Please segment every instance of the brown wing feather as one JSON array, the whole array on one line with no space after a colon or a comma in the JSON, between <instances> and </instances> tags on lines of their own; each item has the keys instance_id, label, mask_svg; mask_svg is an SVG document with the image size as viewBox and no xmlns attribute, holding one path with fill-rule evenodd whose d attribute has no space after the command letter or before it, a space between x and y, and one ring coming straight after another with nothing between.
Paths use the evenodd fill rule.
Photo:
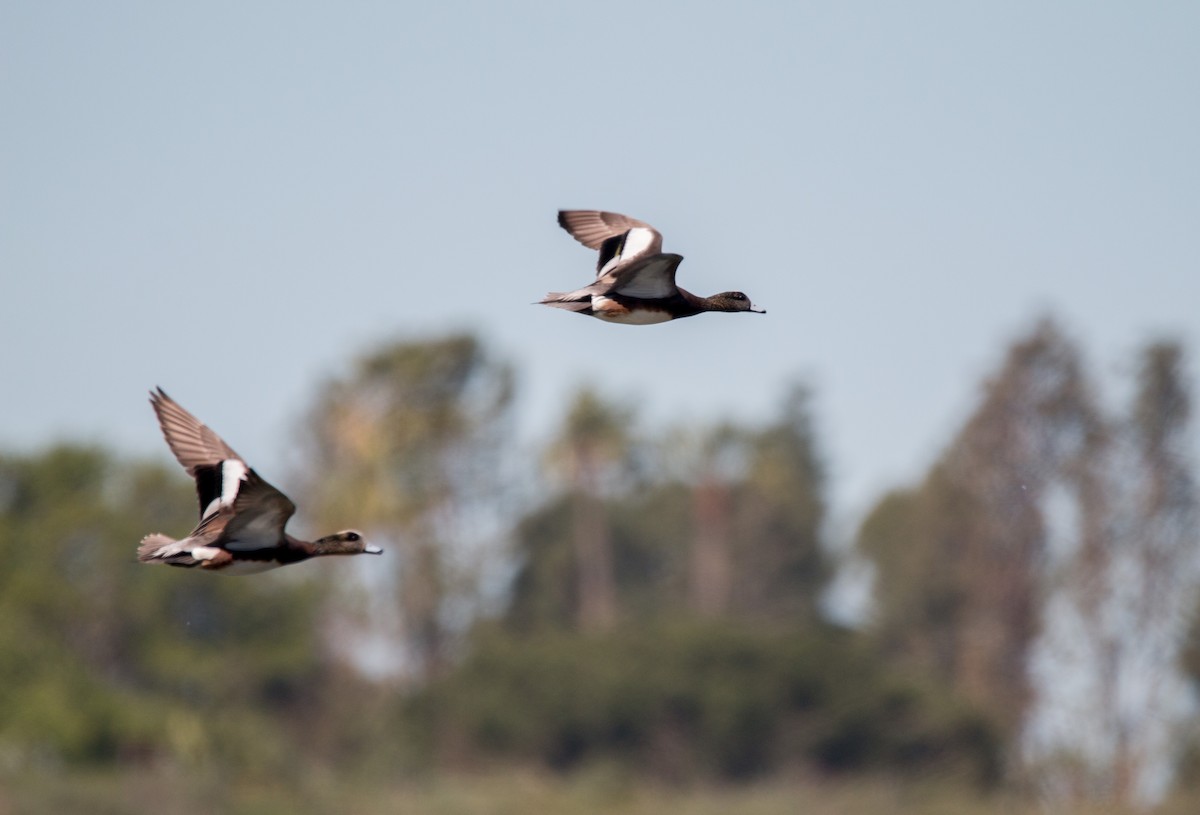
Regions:
<instances>
[{"instance_id":1,"label":"brown wing feather","mask_svg":"<svg viewBox=\"0 0 1200 815\"><path fill-rule=\"evenodd\" d=\"M648 223L617 213L589 210L560 210L558 214L558 223L578 241L589 248L599 249L605 240L622 234L636 227L646 228L652 231L655 237L651 253L655 253L661 250L661 234Z\"/></svg>"},{"instance_id":2,"label":"brown wing feather","mask_svg":"<svg viewBox=\"0 0 1200 815\"><path fill-rule=\"evenodd\" d=\"M168 396L162 389L158 388L155 392L151 392L150 399L159 421L165 439L180 464L194 477L198 467L214 466L223 460L232 459L242 460L240 456L213 431Z\"/></svg>"}]
</instances>

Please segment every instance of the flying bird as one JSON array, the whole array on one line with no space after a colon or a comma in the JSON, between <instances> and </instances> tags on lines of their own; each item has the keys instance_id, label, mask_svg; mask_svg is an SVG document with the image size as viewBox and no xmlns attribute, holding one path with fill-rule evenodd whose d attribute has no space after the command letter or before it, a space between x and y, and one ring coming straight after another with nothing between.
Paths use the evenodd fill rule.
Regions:
<instances>
[{"instance_id":1,"label":"flying bird","mask_svg":"<svg viewBox=\"0 0 1200 815\"><path fill-rule=\"evenodd\" d=\"M724 292L707 297L697 296L677 286L675 280L677 270L683 256L662 251L662 235L649 224L617 213L589 210L559 210L558 224L586 247L599 250L596 280L590 285L568 293L548 293L539 303L595 317L609 322L641 325L658 323L711 311L765 313L764 309L756 308L744 293L737 291Z\"/></svg>"},{"instance_id":2,"label":"flying bird","mask_svg":"<svg viewBox=\"0 0 1200 815\"><path fill-rule=\"evenodd\" d=\"M200 522L188 537L178 541L160 533L146 536L138 547L138 558L141 562L218 571L229 574L251 574L325 555L381 554L383 549L368 543L358 531L347 530L309 542L292 537L283 530L297 507L281 492L265 481L221 438L158 388L149 395L165 439L178 461L196 481L200 510Z\"/></svg>"}]
</instances>

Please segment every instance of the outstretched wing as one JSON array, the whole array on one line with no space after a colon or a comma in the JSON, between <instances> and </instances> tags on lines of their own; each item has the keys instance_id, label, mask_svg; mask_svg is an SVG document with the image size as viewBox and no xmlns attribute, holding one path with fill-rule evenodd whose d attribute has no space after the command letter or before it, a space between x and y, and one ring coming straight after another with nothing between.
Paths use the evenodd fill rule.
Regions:
<instances>
[{"instance_id":1,"label":"outstretched wing","mask_svg":"<svg viewBox=\"0 0 1200 815\"><path fill-rule=\"evenodd\" d=\"M660 254L662 246L662 235L648 224L618 213L589 210L559 210L558 223L583 245L598 250L597 276L601 276L618 268Z\"/></svg>"},{"instance_id":2,"label":"outstretched wing","mask_svg":"<svg viewBox=\"0 0 1200 815\"><path fill-rule=\"evenodd\" d=\"M163 435L176 458L196 482L201 519L207 519L225 507L231 507L238 493L242 480L250 470L243 459L213 431L168 396L162 389L158 388L155 392L151 392L150 401L157 415Z\"/></svg>"},{"instance_id":3,"label":"outstretched wing","mask_svg":"<svg viewBox=\"0 0 1200 815\"><path fill-rule=\"evenodd\" d=\"M150 395L151 403L156 413L165 439L180 464L193 476L198 467L212 467L225 460L232 459L242 460L240 456L213 431L168 396L160 387Z\"/></svg>"}]
</instances>

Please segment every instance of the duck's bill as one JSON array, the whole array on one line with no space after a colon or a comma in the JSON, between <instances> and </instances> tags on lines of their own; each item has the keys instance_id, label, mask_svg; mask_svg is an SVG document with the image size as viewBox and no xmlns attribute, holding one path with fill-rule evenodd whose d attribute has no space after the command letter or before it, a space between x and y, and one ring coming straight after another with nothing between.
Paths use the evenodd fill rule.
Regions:
<instances>
[{"instance_id":1,"label":"duck's bill","mask_svg":"<svg viewBox=\"0 0 1200 815\"><path fill-rule=\"evenodd\" d=\"M378 555L383 553L383 549L377 545L371 544L367 544L364 549L364 553L369 554L374 554Z\"/></svg>"},{"instance_id":2,"label":"duck's bill","mask_svg":"<svg viewBox=\"0 0 1200 815\"><path fill-rule=\"evenodd\" d=\"M767 310L751 305L749 311L756 313L765 314Z\"/></svg>"}]
</instances>

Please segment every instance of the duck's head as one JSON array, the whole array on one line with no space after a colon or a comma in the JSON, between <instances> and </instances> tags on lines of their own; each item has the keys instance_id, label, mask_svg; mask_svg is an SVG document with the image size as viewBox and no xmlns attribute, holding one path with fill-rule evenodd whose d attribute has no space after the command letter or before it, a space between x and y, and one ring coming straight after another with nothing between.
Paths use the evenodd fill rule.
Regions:
<instances>
[{"instance_id":1,"label":"duck's head","mask_svg":"<svg viewBox=\"0 0 1200 815\"><path fill-rule=\"evenodd\" d=\"M314 548L321 554L325 555L382 554L383 550L378 546L368 543L362 534L355 530L346 530L324 537L314 542Z\"/></svg>"},{"instance_id":2,"label":"duck's head","mask_svg":"<svg viewBox=\"0 0 1200 815\"><path fill-rule=\"evenodd\" d=\"M731 291L717 294L707 298L710 305L711 310L733 312L746 311L766 314L765 309L755 307L748 297L740 291Z\"/></svg>"}]
</instances>

